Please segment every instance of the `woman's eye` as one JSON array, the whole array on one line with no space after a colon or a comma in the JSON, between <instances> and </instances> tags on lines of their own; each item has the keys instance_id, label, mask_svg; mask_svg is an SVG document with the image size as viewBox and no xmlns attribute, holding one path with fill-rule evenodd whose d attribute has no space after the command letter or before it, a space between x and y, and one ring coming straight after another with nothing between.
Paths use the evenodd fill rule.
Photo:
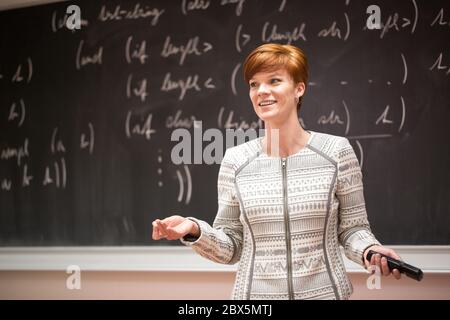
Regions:
<instances>
[{"instance_id":1,"label":"woman's eye","mask_svg":"<svg viewBox=\"0 0 450 320\"><path fill-rule=\"evenodd\" d=\"M256 82L252 82L249 84L251 88L255 88L256 86Z\"/></svg>"},{"instance_id":2,"label":"woman's eye","mask_svg":"<svg viewBox=\"0 0 450 320\"><path fill-rule=\"evenodd\" d=\"M271 83L276 83L281 82L281 80L277 78L275 78L271 80Z\"/></svg>"}]
</instances>

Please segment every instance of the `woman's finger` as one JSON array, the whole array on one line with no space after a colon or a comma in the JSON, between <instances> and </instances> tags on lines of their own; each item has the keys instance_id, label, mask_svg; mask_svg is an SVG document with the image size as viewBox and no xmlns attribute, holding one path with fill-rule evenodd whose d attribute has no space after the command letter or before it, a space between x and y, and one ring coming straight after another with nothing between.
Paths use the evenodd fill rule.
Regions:
<instances>
[{"instance_id":1,"label":"woman's finger","mask_svg":"<svg viewBox=\"0 0 450 320\"><path fill-rule=\"evenodd\" d=\"M374 257L374 264L373 262L375 270L375 271L377 274L381 274L382 273L381 266L381 256L379 254L375 254Z\"/></svg>"},{"instance_id":2,"label":"woman's finger","mask_svg":"<svg viewBox=\"0 0 450 320\"><path fill-rule=\"evenodd\" d=\"M162 238L167 238L167 232L166 225L160 222L156 223L158 224L158 229L159 237Z\"/></svg>"},{"instance_id":3,"label":"woman's finger","mask_svg":"<svg viewBox=\"0 0 450 320\"><path fill-rule=\"evenodd\" d=\"M397 280L401 278L401 274L399 270L398 269L394 269L392 273L393 273L394 276Z\"/></svg>"},{"instance_id":4,"label":"woman's finger","mask_svg":"<svg viewBox=\"0 0 450 320\"><path fill-rule=\"evenodd\" d=\"M375 260L375 255L372 255L370 261L369 260L369 264L368 268L369 270L373 275L376 271Z\"/></svg>"},{"instance_id":5,"label":"woman's finger","mask_svg":"<svg viewBox=\"0 0 450 320\"><path fill-rule=\"evenodd\" d=\"M161 234L160 234L158 225L155 220L153 223L152 221L152 228L153 226L152 235L152 239L155 240L160 240L161 238Z\"/></svg>"},{"instance_id":6,"label":"woman's finger","mask_svg":"<svg viewBox=\"0 0 450 320\"><path fill-rule=\"evenodd\" d=\"M168 234L166 225L159 220L156 221L156 222L158 226L159 230L160 233L162 237L167 237Z\"/></svg>"},{"instance_id":7,"label":"woman's finger","mask_svg":"<svg viewBox=\"0 0 450 320\"><path fill-rule=\"evenodd\" d=\"M157 231L156 223L154 222L152 222L152 239L154 240L158 240L157 237L158 234Z\"/></svg>"},{"instance_id":8,"label":"woman's finger","mask_svg":"<svg viewBox=\"0 0 450 320\"><path fill-rule=\"evenodd\" d=\"M384 256L382 259L381 257L381 267L382 273L384 276L388 276L391 273L388 266L387 260Z\"/></svg>"}]
</instances>

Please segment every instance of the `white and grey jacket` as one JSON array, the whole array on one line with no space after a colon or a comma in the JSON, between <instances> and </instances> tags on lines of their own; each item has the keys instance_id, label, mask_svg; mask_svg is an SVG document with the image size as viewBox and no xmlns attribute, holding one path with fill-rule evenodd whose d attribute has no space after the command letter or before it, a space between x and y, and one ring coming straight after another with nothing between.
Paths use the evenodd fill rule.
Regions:
<instances>
[{"instance_id":1,"label":"white and grey jacket","mask_svg":"<svg viewBox=\"0 0 450 320\"><path fill-rule=\"evenodd\" d=\"M311 135L308 144L297 153L285 158L271 157L262 151L261 137L227 150L222 161L218 177L218 211L212 227L204 221L192 218L200 226L201 236L193 242L182 238L183 243L190 246L203 257L219 263L228 264L239 263L232 295L232 299L348 299L353 290L345 269L339 246L343 245L345 256L363 266L363 252L368 246L379 243L371 232L366 213L361 170L353 149L347 138L309 131Z\"/></svg>"}]
</instances>

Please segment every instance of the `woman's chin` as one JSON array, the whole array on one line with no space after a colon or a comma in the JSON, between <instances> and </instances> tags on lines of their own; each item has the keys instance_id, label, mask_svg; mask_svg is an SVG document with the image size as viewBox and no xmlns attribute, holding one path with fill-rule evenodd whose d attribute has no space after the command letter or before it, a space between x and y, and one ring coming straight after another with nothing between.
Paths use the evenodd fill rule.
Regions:
<instances>
[{"instance_id":1,"label":"woman's chin","mask_svg":"<svg viewBox=\"0 0 450 320\"><path fill-rule=\"evenodd\" d=\"M258 112L257 114L260 119L265 122L270 122L276 119L277 117L277 112L274 110L266 110L268 111Z\"/></svg>"}]
</instances>

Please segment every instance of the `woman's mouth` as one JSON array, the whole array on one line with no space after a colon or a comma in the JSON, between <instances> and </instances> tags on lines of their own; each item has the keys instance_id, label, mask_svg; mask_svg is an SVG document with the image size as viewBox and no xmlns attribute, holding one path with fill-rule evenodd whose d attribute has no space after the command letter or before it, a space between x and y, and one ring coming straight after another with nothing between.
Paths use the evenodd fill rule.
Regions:
<instances>
[{"instance_id":1,"label":"woman's mouth","mask_svg":"<svg viewBox=\"0 0 450 320\"><path fill-rule=\"evenodd\" d=\"M276 103L278 101L274 100L265 100L260 102L257 104L261 107L263 107L271 105Z\"/></svg>"}]
</instances>

